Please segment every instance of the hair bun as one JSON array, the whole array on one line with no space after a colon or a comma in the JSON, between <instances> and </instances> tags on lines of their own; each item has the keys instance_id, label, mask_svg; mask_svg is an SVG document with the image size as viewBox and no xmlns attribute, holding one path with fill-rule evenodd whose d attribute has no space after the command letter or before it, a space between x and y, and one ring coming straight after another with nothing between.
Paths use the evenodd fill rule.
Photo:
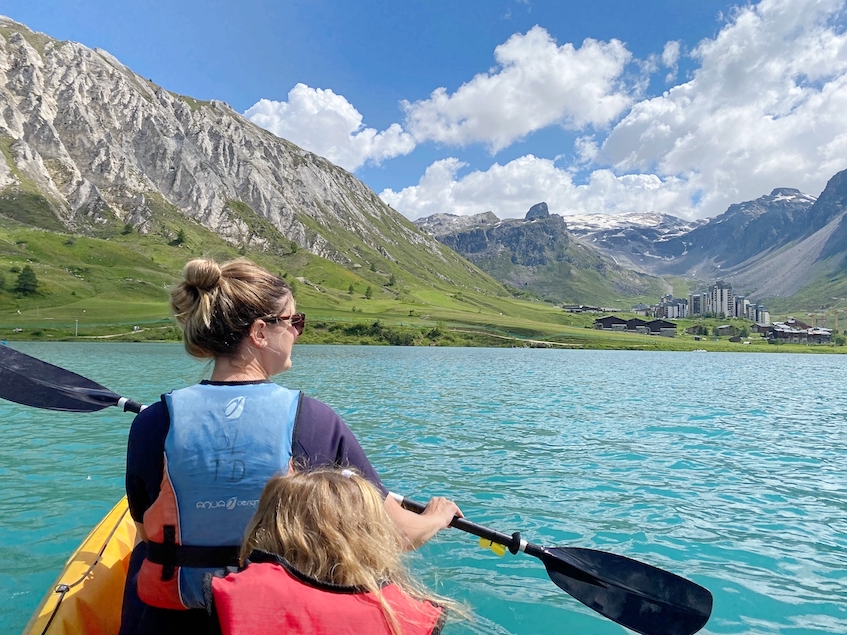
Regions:
<instances>
[{"instance_id":1,"label":"hair bun","mask_svg":"<svg viewBox=\"0 0 847 635\"><path fill-rule=\"evenodd\" d=\"M208 291L216 287L221 277L221 269L217 262L209 259L198 258L190 261L186 264L183 270L183 274L186 284L193 286L202 291Z\"/></svg>"}]
</instances>

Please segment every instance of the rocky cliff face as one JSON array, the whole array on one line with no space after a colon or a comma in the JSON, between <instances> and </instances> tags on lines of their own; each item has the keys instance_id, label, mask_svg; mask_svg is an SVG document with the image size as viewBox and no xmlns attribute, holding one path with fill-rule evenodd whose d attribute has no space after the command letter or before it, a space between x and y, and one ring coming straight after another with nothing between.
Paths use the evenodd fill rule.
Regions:
<instances>
[{"instance_id":1,"label":"rocky cliff face","mask_svg":"<svg viewBox=\"0 0 847 635\"><path fill-rule=\"evenodd\" d=\"M51 229L90 233L110 224L130 224L142 232L165 231L157 214L164 208L183 213L238 246L268 247L268 237L256 229L255 215L308 251L346 265L356 262L364 248L396 261L392 246L408 242L444 261L444 252L440 245L383 203L369 188L344 170L252 124L221 101L203 102L174 94L135 74L107 52L37 34L16 22L0 17L0 147L6 160L0 160L0 212Z\"/></svg>"},{"instance_id":2,"label":"rocky cliff face","mask_svg":"<svg viewBox=\"0 0 847 635\"><path fill-rule=\"evenodd\" d=\"M758 255L778 248L800 237L821 228L826 223L814 222L808 213L816 199L793 188L779 188L758 199L730 206L727 211L676 240L666 242L657 249L657 253L664 258L666 271L676 273L697 269L710 268L728 269Z\"/></svg>"}]
</instances>

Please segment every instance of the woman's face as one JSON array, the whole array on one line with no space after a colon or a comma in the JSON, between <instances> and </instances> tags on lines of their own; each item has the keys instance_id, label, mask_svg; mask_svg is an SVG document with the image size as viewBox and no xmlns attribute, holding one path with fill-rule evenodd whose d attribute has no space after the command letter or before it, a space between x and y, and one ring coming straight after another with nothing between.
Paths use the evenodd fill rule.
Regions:
<instances>
[{"instance_id":1,"label":"woman's face","mask_svg":"<svg viewBox=\"0 0 847 635\"><path fill-rule=\"evenodd\" d=\"M296 329L292 326L290 320L285 320L266 324L268 340L268 345L265 350L265 364L270 376L289 370L292 366L291 355L292 348L298 336ZM276 315L282 318L288 318L296 312L296 305L293 298L289 298Z\"/></svg>"}]
</instances>

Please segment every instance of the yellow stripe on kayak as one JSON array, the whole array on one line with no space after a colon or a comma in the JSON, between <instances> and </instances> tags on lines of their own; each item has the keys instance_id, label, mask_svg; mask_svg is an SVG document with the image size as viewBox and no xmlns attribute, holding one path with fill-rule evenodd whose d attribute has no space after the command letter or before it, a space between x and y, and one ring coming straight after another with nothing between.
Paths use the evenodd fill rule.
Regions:
<instances>
[{"instance_id":1,"label":"yellow stripe on kayak","mask_svg":"<svg viewBox=\"0 0 847 635\"><path fill-rule=\"evenodd\" d=\"M50 591L46 595L25 628L23 635L116 635L119 630L123 591L130 555L138 539L135 523L128 512L127 500L125 496L94 529L69 559Z\"/></svg>"}]
</instances>

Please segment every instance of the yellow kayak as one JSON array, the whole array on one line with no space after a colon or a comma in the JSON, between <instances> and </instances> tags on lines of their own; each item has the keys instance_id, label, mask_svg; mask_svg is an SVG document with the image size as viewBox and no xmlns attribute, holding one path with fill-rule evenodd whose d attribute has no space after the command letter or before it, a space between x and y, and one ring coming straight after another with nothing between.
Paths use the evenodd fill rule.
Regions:
<instances>
[{"instance_id":1,"label":"yellow kayak","mask_svg":"<svg viewBox=\"0 0 847 635\"><path fill-rule=\"evenodd\" d=\"M35 612L24 630L24 635L113 635L119 632L123 590L131 552L138 540L135 524L128 511L127 500L125 496L93 530L68 560L62 572Z\"/></svg>"}]
</instances>

